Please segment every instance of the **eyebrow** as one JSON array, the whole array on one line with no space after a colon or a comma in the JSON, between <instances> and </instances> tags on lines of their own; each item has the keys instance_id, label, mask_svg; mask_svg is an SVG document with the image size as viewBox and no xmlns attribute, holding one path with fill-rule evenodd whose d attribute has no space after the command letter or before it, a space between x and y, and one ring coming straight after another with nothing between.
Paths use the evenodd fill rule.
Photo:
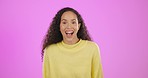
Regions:
<instances>
[{"instance_id":1,"label":"eyebrow","mask_svg":"<svg viewBox=\"0 0 148 78\"><path fill-rule=\"evenodd\" d=\"M68 21L66 19L62 19L61 21ZM76 19L71 19L72 21L76 21Z\"/></svg>"},{"instance_id":2,"label":"eyebrow","mask_svg":"<svg viewBox=\"0 0 148 78\"><path fill-rule=\"evenodd\" d=\"M66 19L62 19L61 21L68 21Z\"/></svg>"}]
</instances>

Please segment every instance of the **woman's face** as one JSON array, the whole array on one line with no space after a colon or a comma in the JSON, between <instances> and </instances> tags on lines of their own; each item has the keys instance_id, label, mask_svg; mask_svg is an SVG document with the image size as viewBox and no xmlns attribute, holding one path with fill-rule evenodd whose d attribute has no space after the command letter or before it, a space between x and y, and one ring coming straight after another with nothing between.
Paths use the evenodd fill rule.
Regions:
<instances>
[{"instance_id":1,"label":"woman's face","mask_svg":"<svg viewBox=\"0 0 148 78\"><path fill-rule=\"evenodd\" d=\"M80 27L80 23L79 25L78 20L76 14L70 11L67 11L66 13L65 11L61 17L60 26L60 30L62 34L64 42L66 42L70 44L77 42L78 39L77 34L78 31Z\"/></svg>"}]
</instances>

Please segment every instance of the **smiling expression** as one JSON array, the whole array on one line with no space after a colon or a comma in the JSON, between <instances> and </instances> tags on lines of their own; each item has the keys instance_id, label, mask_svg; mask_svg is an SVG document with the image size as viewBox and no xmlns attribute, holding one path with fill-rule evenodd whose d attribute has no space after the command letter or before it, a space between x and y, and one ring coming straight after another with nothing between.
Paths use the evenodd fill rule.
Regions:
<instances>
[{"instance_id":1,"label":"smiling expression","mask_svg":"<svg viewBox=\"0 0 148 78\"><path fill-rule=\"evenodd\" d=\"M74 13L70 11L67 11L66 13L65 11L61 17L60 26L60 30L62 34L63 38L63 41L68 44L72 44L77 42L79 40L77 36L77 33L80 27L80 23L78 23L77 15Z\"/></svg>"}]
</instances>

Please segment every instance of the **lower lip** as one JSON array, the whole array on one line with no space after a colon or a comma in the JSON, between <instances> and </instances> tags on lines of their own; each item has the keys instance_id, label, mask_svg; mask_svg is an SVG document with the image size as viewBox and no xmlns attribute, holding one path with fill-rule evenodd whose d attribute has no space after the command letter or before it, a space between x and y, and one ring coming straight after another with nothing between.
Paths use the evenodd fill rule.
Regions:
<instances>
[{"instance_id":1,"label":"lower lip","mask_svg":"<svg viewBox=\"0 0 148 78\"><path fill-rule=\"evenodd\" d=\"M67 38L71 38L73 35L74 34L66 34Z\"/></svg>"}]
</instances>

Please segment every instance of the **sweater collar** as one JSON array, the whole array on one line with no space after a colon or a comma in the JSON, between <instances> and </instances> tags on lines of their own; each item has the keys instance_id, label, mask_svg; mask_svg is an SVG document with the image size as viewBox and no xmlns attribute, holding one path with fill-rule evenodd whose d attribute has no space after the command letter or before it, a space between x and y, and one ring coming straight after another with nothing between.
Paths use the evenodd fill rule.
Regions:
<instances>
[{"instance_id":1,"label":"sweater collar","mask_svg":"<svg viewBox=\"0 0 148 78\"><path fill-rule=\"evenodd\" d=\"M82 41L81 38L77 43L73 44L68 44L64 43L64 41L61 42L61 46L62 45L67 48L73 48L79 45Z\"/></svg>"},{"instance_id":2,"label":"sweater collar","mask_svg":"<svg viewBox=\"0 0 148 78\"><path fill-rule=\"evenodd\" d=\"M61 42L57 44L59 48L61 48L63 50L72 51L76 51L80 49L85 46L86 42L86 40L84 40L80 39L77 43L70 45L71 44L67 44L62 41Z\"/></svg>"}]
</instances>

